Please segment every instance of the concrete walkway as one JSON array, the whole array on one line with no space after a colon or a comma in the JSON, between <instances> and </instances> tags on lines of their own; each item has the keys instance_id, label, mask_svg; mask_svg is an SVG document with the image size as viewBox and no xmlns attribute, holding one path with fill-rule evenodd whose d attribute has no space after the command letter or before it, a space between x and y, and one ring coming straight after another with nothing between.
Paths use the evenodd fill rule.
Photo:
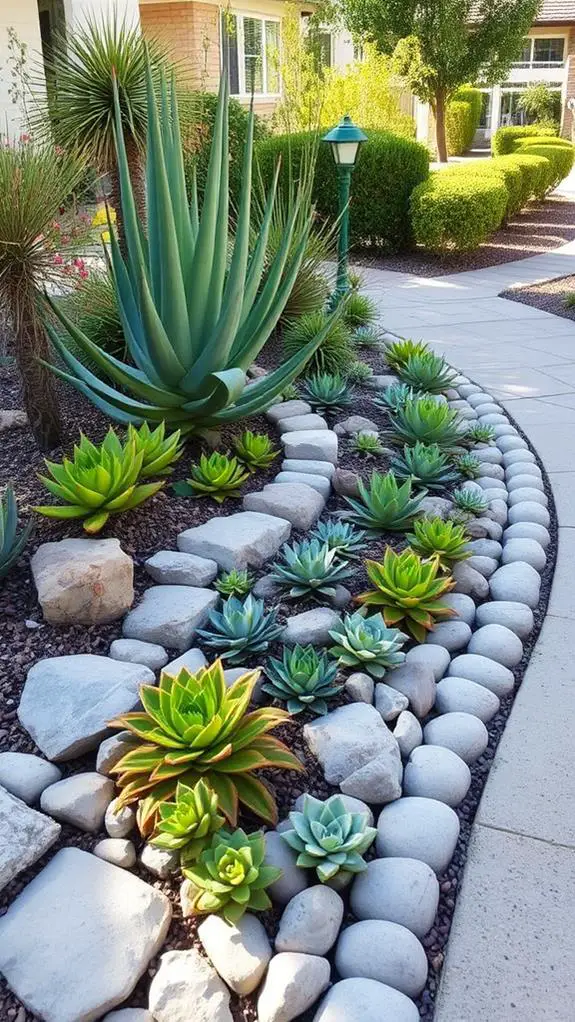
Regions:
<instances>
[{"instance_id":1,"label":"concrete walkway","mask_svg":"<svg viewBox=\"0 0 575 1022\"><path fill-rule=\"evenodd\" d=\"M429 280L386 271L365 270L366 288L379 304L385 326L392 331L426 341L475 382L483 386L504 405L530 439L548 471L558 512L559 552L548 613L501 742L475 819L463 883L453 922L435 1016L436 1022L567 1022L575 1020L575 323L496 296L506 287L575 273L575 242L555 251L506 265Z\"/></svg>"}]
</instances>

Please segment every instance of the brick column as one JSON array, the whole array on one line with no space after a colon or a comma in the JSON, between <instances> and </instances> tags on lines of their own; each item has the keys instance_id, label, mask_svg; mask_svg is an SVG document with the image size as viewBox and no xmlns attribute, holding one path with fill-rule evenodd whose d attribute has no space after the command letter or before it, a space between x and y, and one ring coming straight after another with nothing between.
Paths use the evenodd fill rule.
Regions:
<instances>
[{"instance_id":1,"label":"brick column","mask_svg":"<svg viewBox=\"0 0 575 1022\"><path fill-rule=\"evenodd\" d=\"M183 67L184 74L188 73L190 86L212 91L218 88L220 73L219 10L216 5L193 2L164 3L142 3L140 7L140 15L143 34L151 38L157 38L166 45L173 58Z\"/></svg>"}]
</instances>

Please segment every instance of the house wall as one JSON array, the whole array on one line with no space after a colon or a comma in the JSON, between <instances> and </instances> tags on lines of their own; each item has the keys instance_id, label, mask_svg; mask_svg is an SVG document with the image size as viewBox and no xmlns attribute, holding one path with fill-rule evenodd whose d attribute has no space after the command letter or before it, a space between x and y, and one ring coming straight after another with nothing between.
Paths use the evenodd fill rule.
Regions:
<instances>
[{"instance_id":1,"label":"house wall","mask_svg":"<svg viewBox=\"0 0 575 1022\"><path fill-rule=\"evenodd\" d=\"M21 103L13 103L9 92L12 82L8 29L13 28L18 38L26 45L28 54L28 67L34 66L34 71L42 75L39 59L41 43L37 0L0 0L0 134L19 135L25 126L24 110Z\"/></svg>"}]
</instances>

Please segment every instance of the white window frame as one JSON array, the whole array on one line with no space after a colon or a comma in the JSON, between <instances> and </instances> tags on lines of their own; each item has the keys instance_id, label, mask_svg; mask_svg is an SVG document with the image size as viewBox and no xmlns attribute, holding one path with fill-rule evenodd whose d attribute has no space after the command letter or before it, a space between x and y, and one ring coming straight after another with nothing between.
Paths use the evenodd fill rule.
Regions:
<instances>
[{"instance_id":1,"label":"white window frame","mask_svg":"<svg viewBox=\"0 0 575 1022\"><path fill-rule=\"evenodd\" d=\"M251 100L251 91L246 89L245 68L244 18L260 21L262 27L262 81L265 89L267 82L267 55L265 22L272 22L279 26L278 35L281 61L281 17L265 15L260 12L253 12L241 10L230 9L229 14L236 18L238 54L238 78L239 92L229 94L240 100ZM278 92L254 92L254 100L275 100L281 97L281 77ZM223 41L220 28L220 63L223 71ZM278 68L278 77L280 73Z\"/></svg>"},{"instance_id":2,"label":"white window frame","mask_svg":"<svg viewBox=\"0 0 575 1022\"><path fill-rule=\"evenodd\" d=\"M532 70L564 67L567 59L568 41L568 37L566 33L562 32L551 32L547 33L523 37L530 42L530 57L528 62L524 61L515 61L512 66L519 69ZM563 59L560 61L534 61L534 53L535 41L546 39L563 39Z\"/></svg>"}]
</instances>

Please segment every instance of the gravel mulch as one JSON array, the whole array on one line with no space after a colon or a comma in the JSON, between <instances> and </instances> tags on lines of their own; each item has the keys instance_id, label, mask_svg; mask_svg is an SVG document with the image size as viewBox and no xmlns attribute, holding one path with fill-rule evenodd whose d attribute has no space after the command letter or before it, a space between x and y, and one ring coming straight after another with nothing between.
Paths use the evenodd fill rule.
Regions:
<instances>
[{"instance_id":1,"label":"gravel mulch","mask_svg":"<svg viewBox=\"0 0 575 1022\"><path fill-rule=\"evenodd\" d=\"M557 277L539 284L535 284L519 288L509 289L500 293L499 297L501 297L537 308L568 320L575 321L575 305L566 304L566 298L575 296L575 274L563 277Z\"/></svg>"}]
</instances>

